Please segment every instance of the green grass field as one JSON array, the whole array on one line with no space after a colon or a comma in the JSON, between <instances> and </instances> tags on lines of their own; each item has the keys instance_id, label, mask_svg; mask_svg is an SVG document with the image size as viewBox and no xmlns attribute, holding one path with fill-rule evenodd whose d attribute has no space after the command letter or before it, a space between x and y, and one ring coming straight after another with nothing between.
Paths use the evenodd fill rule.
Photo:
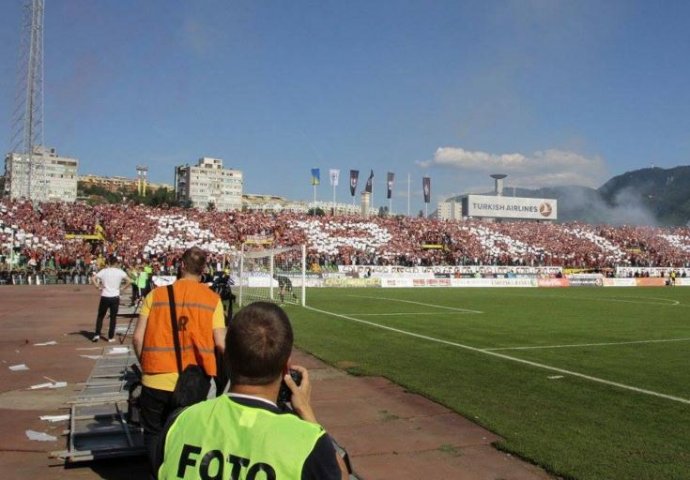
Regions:
<instances>
[{"instance_id":1,"label":"green grass field","mask_svg":"<svg viewBox=\"0 0 690 480\"><path fill-rule=\"evenodd\" d=\"M343 366L352 374L384 376L403 386L447 406L505 438L498 447L533 462L558 475L576 479L690 479L690 318L690 288L474 289L309 289L306 308L287 306L295 327L297 346L336 366Z\"/></svg>"}]
</instances>

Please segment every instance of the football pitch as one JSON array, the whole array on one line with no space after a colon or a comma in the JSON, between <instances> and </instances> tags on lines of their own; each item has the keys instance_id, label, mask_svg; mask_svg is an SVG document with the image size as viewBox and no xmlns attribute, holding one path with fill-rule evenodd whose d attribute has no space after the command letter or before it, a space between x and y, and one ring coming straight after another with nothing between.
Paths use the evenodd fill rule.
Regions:
<instances>
[{"instance_id":1,"label":"football pitch","mask_svg":"<svg viewBox=\"0 0 690 480\"><path fill-rule=\"evenodd\" d=\"M690 287L661 288L479 289L308 289L306 307L286 307L294 325L297 345L330 363L358 375L380 375L452 409L505 438L497 447L515 454L567 479L690 479Z\"/></svg>"}]
</instances>

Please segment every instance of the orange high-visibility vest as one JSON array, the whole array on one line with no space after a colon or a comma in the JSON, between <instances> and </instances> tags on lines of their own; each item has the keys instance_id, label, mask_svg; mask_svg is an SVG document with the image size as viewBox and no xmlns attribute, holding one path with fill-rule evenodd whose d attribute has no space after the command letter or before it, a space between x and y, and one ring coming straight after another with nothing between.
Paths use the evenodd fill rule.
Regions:
<instances>
[{"instance_id":1,"label":"orange high-visibility vest","mask_svg":"<svg viewBox=\"0 0 690 480\"><path fill-rule=\"evenodd\" d=\"M183 369L190 364L200 365L208 375L216 376L215 345L213 335L213 314L220 300L219 296L204 284L189 280L181 280L173 284ZM146 327L141 355L141 364L143 372L148 374L173 373L178 371L174 344L167 287L158 287L152 291L152 303Z\"/></svg>"}]
</instances>

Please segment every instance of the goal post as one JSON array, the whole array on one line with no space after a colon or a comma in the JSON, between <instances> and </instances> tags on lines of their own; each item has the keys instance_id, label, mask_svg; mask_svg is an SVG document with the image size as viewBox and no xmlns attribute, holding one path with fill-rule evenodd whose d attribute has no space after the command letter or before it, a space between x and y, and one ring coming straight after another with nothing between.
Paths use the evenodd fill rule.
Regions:
<instances>
[{"instance_id":1,"label":"goal post","mask_svg":"<svg viewBox=\"0 0 690 480\"><path fill-rule=\"evenodd\" d=\"M286 304L305 305L306 301L306 245L302 245L256 250L247 250L243 243L240 258L239 287L239 305L243 306L256 301L269 301Z\"/></svg>"}]
</instances>

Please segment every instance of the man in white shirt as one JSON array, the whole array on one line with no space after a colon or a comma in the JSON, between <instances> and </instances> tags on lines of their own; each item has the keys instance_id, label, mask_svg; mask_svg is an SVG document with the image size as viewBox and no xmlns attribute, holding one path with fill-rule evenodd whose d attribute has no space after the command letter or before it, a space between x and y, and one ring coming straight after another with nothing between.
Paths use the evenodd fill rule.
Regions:
<instances>
[{"instance_id":1,"label":"man in white shirt","mask_svg":"<svg viewBox=\"0 0 690 480\"><path fill-rule=\"evenodd\" d=\"M97 342L101 336L102 325L106 312L110 311L110 321L107 340L111 343L115 341L114 337L116 324L116 317L118 312L119 306L120 289L131 282L127 274L117 266L117 257L111 256L106 259L106 267L94 275L93 280L94 285L101 291L100 303L99 304L95 331L91 341Z\"/></svg>"}]
</instances>

